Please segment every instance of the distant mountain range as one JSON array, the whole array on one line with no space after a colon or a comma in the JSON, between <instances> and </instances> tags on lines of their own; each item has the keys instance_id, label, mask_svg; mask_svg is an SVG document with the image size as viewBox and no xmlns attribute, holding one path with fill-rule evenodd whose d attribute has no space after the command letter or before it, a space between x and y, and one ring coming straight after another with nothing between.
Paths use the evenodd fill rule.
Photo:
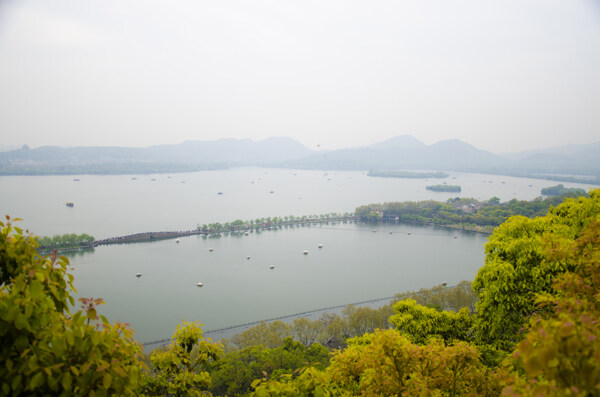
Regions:
<instances>
[{"instance_id":1,"label":"distant mountain range","mask_svg":"<svg viewBox=\"0 0 600 397\"><path fill-rule=\"evenodd\" d=\"M308 156L314 152L294 140L289 138L270 138L257 142L247 139L224 139L213 141L187 141L177 144L152 146L145 148L117 147L78 147L64 148L53 146L45 146L34 149L24 148L0 153L0 162L42 162L68 164L93 164L111 162L121 162L192 163L196 164L217 163L225 163L237 165L245 165L263 162L266 158L273 162L278 162Z\"/></svg>"},{"instance_id":2,"label":"distant mountain range","mask_svg":"<svg viewBox=\"0 0 600 397\"><path fill-rule=\"evenodd\" d=\"M0 174L55 174L173 172L241 166L263 166L302 169L346 170L437 170L475 172L520 175L543 174L559 174L600 176L600 142L587 145L570 145L554 148L499 155L482 150L457 139L445 140L428 146L410 135L401 135L372 145L331 151L315 151L290 138L270 138L260 141L229 139L210 141L188 141L177 144L153 146L145 148L107 147L81 147L65 148L46 146L33 149L25 148L0 153Z\"/></svg>"},{"instance_id":3,"label":"distant mountain range","mask_svg":"<svg viewBox=\"0 0 600 397\"><path fill-rule=\"evenodd\" d=\"M285 167L305 169L348 169L361 170L376 169L381 170L398 169L461 170L465 171L486 168L500 168L506 163L506 159L485 151L476 148L459 140L450 140L442 141L432 145L426 145L411 136L401 136L369 146L339 150L321 154L321 153L295 160L290 160L284 163Z\"/></svg>"}]
</instances>

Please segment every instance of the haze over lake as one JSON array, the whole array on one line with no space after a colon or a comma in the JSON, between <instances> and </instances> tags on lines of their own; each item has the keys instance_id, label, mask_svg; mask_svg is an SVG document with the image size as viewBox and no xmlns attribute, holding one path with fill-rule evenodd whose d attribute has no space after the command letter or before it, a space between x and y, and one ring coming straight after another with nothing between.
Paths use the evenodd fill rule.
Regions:
<instances>
[{"instance_id":1,"label":"haze over lake","mask_svg":"<svg viewBox=\"0 0 600 397\"><path fill-rule=\"evenodd\" d=\"M71 256L79 296L104 298L108 303L99 310L110 319L131 323L140 342L168 338L181 319L202 321L209 330L304 311L392 295L402 291L435 285L444 281L454 284L464 279L472 279L483 262L483 249L487 235L422 226L385 224L374 226L358 223L294 228L218 238L188 237L177 243L173 240L96 248L93 253ZM444 201L451 197L473 197L485 200L497 195L503 202L512 199L532 199L539 196L541 189L557 182L479 174L453 173L446 179L403 179L367 177L365 172L335 172L248 168L169 175L0 177L0 206L5 214L25 219L20 225L39 235L86 232L98 239L138 232L193 229L199 224L280 216L352 211L359 205L379 202L434 199ZM462 186L462 193L438 193L425 190L425 185L444 183ZM566 186L589 189L585 184L562 183ZM64 205L68 200L74 203L73 209ZM201 289L194 285L199 282L205 283Z\"/></svg>"}]
</instances>

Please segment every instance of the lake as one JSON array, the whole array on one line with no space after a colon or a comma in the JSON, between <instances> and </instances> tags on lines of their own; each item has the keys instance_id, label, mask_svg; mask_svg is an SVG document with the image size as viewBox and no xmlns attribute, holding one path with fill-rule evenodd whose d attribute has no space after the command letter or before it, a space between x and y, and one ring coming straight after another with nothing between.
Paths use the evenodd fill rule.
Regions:
<instances>
[{"instance_id":1,"label":"lake","mask_svg":"<svg viewBox=\"0 0 600 397\"><path fill-rule=\"evenodd\" d=\"M80 296L104 298L107 302L99 311L111 320L131 323L140 342L169 338L180 320L201 321L207 329L215 329L304 311L393 295L398 292L432 286L444 282L455 284L464 279L472 279L483 262L483 250L487 235L405 224L370 225L350 223L289 228L216 238L198 236L147 243L98 247L91 253L70 255L75 277L75 285ZM267 217L353 211L359 205L379 202L434 199L444 201L451 197L473 197L484 200L496 196L503 200L536 198L543 187L554 186L556 182L480 174L452 173L448 179L403 179L367 177L365 172L334 172L249 168L167 175L0 177L0 206L5 214L25 219L20 225L39 235L86 232L98 239L146 231L189 230L200 224ZM425 186L443 182L462 186L462 193L438 193L425 190ZM564 183L568 187L590 188L582 184ZM75 204L72 208L65 205L68 200Z\"/></svg>"}]
</instances>

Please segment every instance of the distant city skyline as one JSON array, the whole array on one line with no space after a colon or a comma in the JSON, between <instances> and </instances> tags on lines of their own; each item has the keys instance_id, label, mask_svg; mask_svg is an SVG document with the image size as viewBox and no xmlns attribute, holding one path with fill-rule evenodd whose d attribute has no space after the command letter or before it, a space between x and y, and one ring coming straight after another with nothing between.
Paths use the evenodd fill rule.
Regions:
<instances>
[{"instance_id":1,"label":"distant city skyline","mask_svg":"<svg viewBox=\"0 0 600 397\"><path fill-rule=\"evenodd\" d=\"M336 149L369 145L400 135L410 135L428 145L447 139L459 139L480 149L497 154L600 141L600 3L593 0L546 0L481 2L476 0L381 1L335 0L324 2L312 0L202 1L180 0L175 2L116 0L97 2L25 0L0 2L0 150L31 146L114 146L143 147L194 140L209 141L226 138L261 140L271 137L291 137L311 149Z\"/></svg>"}]
</instances>

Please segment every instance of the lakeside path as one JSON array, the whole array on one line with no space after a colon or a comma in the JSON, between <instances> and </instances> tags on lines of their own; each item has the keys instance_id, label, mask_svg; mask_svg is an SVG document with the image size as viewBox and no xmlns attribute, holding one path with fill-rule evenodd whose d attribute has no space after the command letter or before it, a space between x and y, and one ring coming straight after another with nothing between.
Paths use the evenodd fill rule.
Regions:
<instances>
[{"instance_id":1,"label":"lakeside path","mask_svg":"<svg viewBox=\"0 0 600 397\"><path fill-rule=\"evenodd\" d=\"M205 339L209 338L213 341L217 341L230 338L246 330L251 327L258 325L264 322L267 323L279 320L288 323L290 323L299 318L305 318L315 320L323 314L328 313L333 313L338 314L349 305L358 306L356 307L367 306L373 308L377 308L385 305L391 302L396 296L379 298L363 301L313 310L256 321L217 329L204 331L203 335ZM171 338L162 340L142 343L145 353L149 353L156 348L167 345L173 340Z\"/></svg>"},{"instance_id":2,"label":"lakeside path","mask_svg":"<svg viewBox=\"0 0 600 397\"><path fill-rule=\"evenodd\" d=\"M255 230L261 230L289 226L300 226L312 224L319 224L332 222L336 222L356 221L358 218L354 216L340 216L342 217L320 218L316 219L308 218L300 220L279 222L270 222L258 224L234 226L225 227L220 229L207 229L209 230L196 229L185 231L146 232L94 241L94 246L114 244L121 244L153 241L165 239L170 239L195 235L207 235L227 233L240 233L249 232Z\"/></svg>"},{"instance_id":3,"label":"lakeside path","mask_svg":"<svg viewBox=\"0 0 600 397\"><path fill-rule=\"evenodd\" d=\"M340 315L343 309L350 305L357 307L368 307L376 309L399 300L399 295L397 295L382 298L378 298L324 308L316 309L298 313L271 318L217 329L204 331L203 335L205 339L209 338L213 341L217 342L224 339L228 339L254 326L275 321L282 321L286 323L292 323L295 319L304 318L314 321L318 320L321 315L328 313ZM167 345L173 340L171 339L165 339L151 342L142 343L143 348L145 353L149 353L156 348ZM449 289L457 288L457 285L443 286ZM411 292L416 295L421 295L423 291Z\"/></svg>"},{"instance_id":4,"label":"lakeside path","mask_svg":"<svg viewBox=\"0 0 600 397\"><path fill-rule=\"evenodd\" d=\"M89 249L104 245L125 244L157 241L168 239L173 239L195 235L216 235L226 233L248 233L255 230L265 230L282 227L297 226L303 226L315 224L324 224L344 222L355 222L363 220L356 216L341 216L343 217L307 219L281 222L272 222L257 224L238 226L230 226L225 228L204 230L199 228L185 231L173 231L145 232L97 240L92 243L76 245L67 247L52 247L40 246L38 251L42 254L47 254L56 249L62 252ZM493 229L475 225L476 226L457 224L437 224L430 222L405 222L423 225L480 233L489 235ZM391 217L387 217L381 220L385 223L401 223L402 221Z\"/></svg>"},{"instance_id":5,"label":"lakeside path","mask_svg":"<svg viewBox=\"0 0 600 397\"><path fill-rule=\"evenodd\" d=\"M216 235L226 233L247 233L257 230L265 230L282 227L299 226L345 222L354 222L360 219L356 216L351 215L347 216L342 216L319 218L309 218L278 222L269 222L254 224L248 224L232 226L226 226L222 228L214 229L202 229L198 228L185 231L171 231L145 232L116 237L112 237L95 241L91 243L82 244L65 247L40 246L38 250L41 254L46 254L51 253L55 249L62 252L69 251L74 251L82 249L92 249L96 247L104 245L125 244L147 242L169 239L173 239L195 235Z\"/></svg>"}]
</instances>

